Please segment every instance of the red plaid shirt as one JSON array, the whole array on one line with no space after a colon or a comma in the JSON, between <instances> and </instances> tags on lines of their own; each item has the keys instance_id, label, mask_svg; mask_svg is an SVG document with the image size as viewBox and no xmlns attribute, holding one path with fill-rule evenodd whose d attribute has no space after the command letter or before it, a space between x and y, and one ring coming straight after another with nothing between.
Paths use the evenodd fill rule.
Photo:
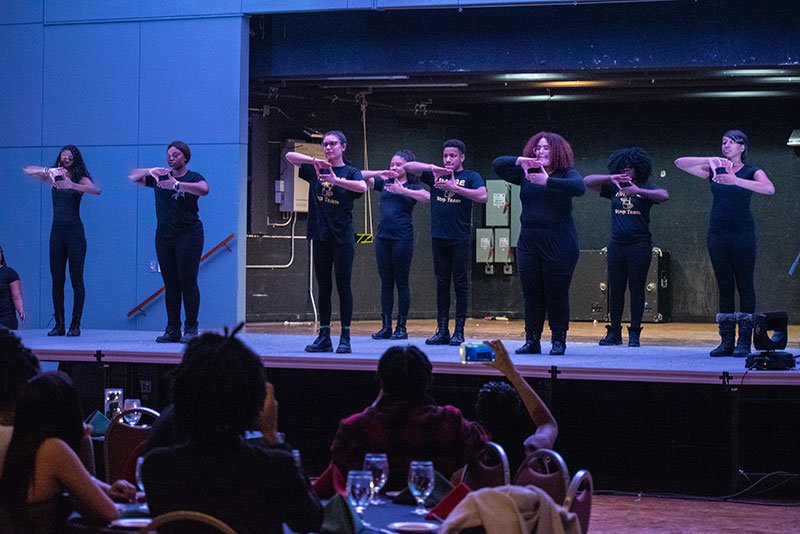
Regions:
<instances>
[{"instance_id":1,"label":"red plaid shirt","mask_svg":"<svg viewBox=\"0 0 800 534\"><path fill-rule=\"evenodd\" d=\"M467 463L468 459L481 450L484 443L490 439L487 432L477 423L466 420L457 408L450 406L436 406L430 398L424 397L420 399L381 399L375 407L370 407L341 421L331 448L332 461L345 475L350 470L362 468L365 454L373 452L383 452L387 454L390 470L386 489L400 489L406 486L409 465L412 460L432 460L436 470L447 477Z\"/></svg>"}]
</instances>

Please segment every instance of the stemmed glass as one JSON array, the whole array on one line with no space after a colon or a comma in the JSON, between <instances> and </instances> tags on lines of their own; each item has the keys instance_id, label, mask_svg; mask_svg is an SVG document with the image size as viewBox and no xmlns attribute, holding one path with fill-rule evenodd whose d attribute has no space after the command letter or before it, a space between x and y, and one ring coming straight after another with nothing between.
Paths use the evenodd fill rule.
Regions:
<instances>
[{"instance_id":1,"label":"stemmed glass","mask_svg":"<svg viewBox=\"0 0 800 534\"><path fill-rule=\"evenodd\" d=\"M430 511L425 509L424 502L431 493L434 486L434 470L432 461L412 461L410 465L408 479L408 485L411 492L417 502L417 507L412 513L425 516Z\"/></svg>"},{"instance_id":2,"label":"stemmed glass","mask_svg":"<svg viewBox=\"0 0 800 534\"><path fill-rule=\"evenodd\" d=\"M389 470L387 455L384 453L369 453L365 455L364 464L364 470L368 470L372 473L373 487L372 496L370 500L370 504L375 505L386 503L378 497L380 491L386 483L388 478Z\"/></svg>"},{"instance_id":3,"label":"stemmed glass","mask_svg":"<svg viewBox=\"0 0 800 534\"><path fill-rule=\"evenodd\" d=\"M135 474L135 478L137 486L140 491L144 493L144 485L142 477L142 468L144 457L138 457L136 463ZM148 511L148 505L146 504L139 505L139 509L143 511Z\"/></svg>"},{"instance_id":4,"label":"stemmed glass","mask_svg":"<svg viewBox=\"0 0 800 534\"><path fill-rule=\"evenodd\" d=\"M124 399L123 410L124 411L131 409L141 408L141 403L140 399L132 398ZM133 413L127 414L123 417L127 423L131 425L136 425L139 421L141 417L141 412L135 412Z\"/></svg>"},{"instance_id":5,"label":"stemmed glass","mask_svg":"<svg viewBox=\"0 0 800 534\"><path fill-rule=\"evenodd\" d=\"M353 470L348 472L346 486L347 496L350 503L361 518L363 518L364 511L369 502L372 492L372 488L373 480L371 471L359 470Z\"/></svg>"}]
</instances>

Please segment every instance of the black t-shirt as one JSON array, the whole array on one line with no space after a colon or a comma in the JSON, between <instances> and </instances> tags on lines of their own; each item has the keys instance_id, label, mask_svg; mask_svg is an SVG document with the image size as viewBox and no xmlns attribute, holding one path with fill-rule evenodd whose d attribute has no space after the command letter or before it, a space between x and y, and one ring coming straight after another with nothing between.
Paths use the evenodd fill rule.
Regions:
<instances>
[{"instance_id":1,"label":"black t-shirt","mask_svg":"<svg viewBox=\"0 0 800 534\"><path fill-rule=\"evenodd\" d=\"M12 313L15 313L15 307L11 295L10 284L20 279L15 270L7 266L0 266L0 316Z\"/></svg>"},{"instance_id":2,"label":"black t-shirt","mask_svg":"<svg viewBox=\"0 0 800 534\"><path fill-rule=\"evenodd\" d=\"M585 193L585 185L579 172L573 168L564 169L552 173L547 181L546 185L533 184L524 177L524 169L516 164L517 156L504 156L494 159L493 166L495 172L501 179L520 186L520 198L522 205L520 220L523 228L532 228L564 223L572 221L572 197L581 196Z\"/></svg>"},{"instance_id":3,"label":"black t-shirt","mask_svg":"<svg viewBox=\"0 0 800 534\"><path fill-rule=\"evenodd\" d=\"M444 191L434 187L434 175L430 172L423 172L421 176L421 182L429 186L431 191L431 236L435 238L461 241L471 239L471 213L473 201L450 191ZM456 184L469 189L477 189L486 185L478 172L464 169L454 173Z\"/></svg>"},{"instance_id":4,"label":"black t-shirt","mask_svg":"<svg viewBox=\"0 0 800 534\"><path fill-rule=\"evenodd\" d=\"M83 194L83 192L72 189L62 189L52 188L53 218L53 224L62 225L67 225L81 222L80 213L80 205ZM67 179L57 175L56 181L61 181Z\"/></svg>"},{"instance_id":5,"label":"black t-shirt","mask_svg":"<svg viewBox=\"0 0 800 534\"><path fill-rule=\"evenodd\" d=\"M145 185L154 189L155 203L157 219L157 228L156 232L160 237L171 238L188 230L200 223L198 212L198 196L184 191L179 192L169 189L165 189L157 187L155 178L147 174ZM207 180L201 174L188 170L185 175L177 179L180 183L195 183Z\"/></svg>"},{"instance_id":6,"label":"black t-shirt","mask_svg":"<svg viewBox=\"0 0 800 534\"><path fill-rule=\"evenodd\" d=\"M720 184L709 179L711 189L713 196L713 202L710 216L709 233L747 233L755 231L755 225L750 208L750 204L753 192L737 186ZM735 175L742 179L754 181L754 175L759 169L745 164Z\"/></svg>"},{"instance_id":7,"label":"black t-shirt","mask_svg":"<svg viewBox=\"0 0 800 534\"><path fill-rule=\"evenodd\" d=\"M339 186L335 186L318 178L314 166L310 164L302 164L299 169L299 177L309 183L309 209L307 234L309 239L320 240L327 240L331 239L340 244L355 242L354 236L352 212L355 199L360 198L363 193L352 191ZM349 165L338 167L333 167L333 173L339 178L350 180L363 181L361 171Z\"/></svg>"},{"instance_id":8,"label":"black t-shirt","mask_svg":"<svg viewBox=\"0 0 800 534\"><path fill-rule=\"evenodd\" d=\"M380 199L380 219L377 236L384 239L403 240L413 240L413 209L417 202L414 198L403 195L389 192L384 189L385 182L376 176L374 189L381 192ZM416 190L422 189L419 184L410 184L406 181L402 186L407 189Z\"/></svg>"},{"instance_id":9,"label":"black t-shirt","mask_svg":"<svg viewBox=\"0 0 800 534\"><path fill-rule=\"evenodd\" d=\"M601 185L600 196L611 199L612 205L612 226L611 241L618 244L630 244L653 240L649 228L650 218L650 210L654 203L653 201L639 196L627 194L625 188L620 189L610 181L603 181ZM658 186L648 181L642 184L637 184L638 188L652 190L659 189Z\"/></svg>"}]
</instances>

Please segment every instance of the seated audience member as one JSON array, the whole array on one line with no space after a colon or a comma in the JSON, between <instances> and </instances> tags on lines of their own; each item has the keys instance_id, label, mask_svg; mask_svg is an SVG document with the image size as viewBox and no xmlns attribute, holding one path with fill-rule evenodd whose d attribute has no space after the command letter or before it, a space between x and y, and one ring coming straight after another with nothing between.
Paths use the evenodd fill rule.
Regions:
<instances>
[{"instance_id":1,"label":"seated audience member","mask_svg":"<svg viewBox=\"0 0 800 534\"><path fill-rule=\"evenodd\" d=\"M439 406L426 394L432 379L432 366L426 355L414 345L390 347L382 356L378 364L377 379L381 389L377 399L370 407L341 421L331 448L332 463L344 474L353 469L361 469L365 453L382 452L387 454L390 471L386 489L394 490L406 487L409 465L412 460L432 460L437 471L448 478L482 448L489 437L481 426L464 418L459 410L452 406Z\"/></svg>"},{"instance_id":2,"label":"seated audience member","mask_svg":"<svg viewBox=\"0 0 800 534\"><path fill-rule=\"evenodd\" d=\"M493 441L498 443L506 450L512 477L524 458L524 452L531 452L540 448L552 448L558 433L558 425L546 405L516 369L501 341L496 340L487 342L495 352L496 360L486 364L501 372L509 381L511 385L504 382L491 382L484 384L478 394L476 405L476 418L489 432ZM530 434L530 421L536 426L535 432ZM527 412L527 417L522 411L523 406Z\"/></svg>"},{"instance_id":3,"label":"seated audience member","mask_svg":"<svg viewBox=\"0 0 800 534\"><path fill-rule=\"evenodd\" d=\"M10 331L0 327L0 450L4 449L10 442L13 429L14 407L22 388L28 380L40 373L39 361L28 348L24 346L19 338Z\"/></svg>"},{"instance_id":4,"label":"seated audience member","mask_svg":"<svg viewBox=\"0 0 800 534\"><path fill-rule=\"evenodd\" d=\"M264 534L281 533L284 521L294 532L306 532L318 529L322 519L322 509L316 497L311 494L304 474L296 465L289 449L280 443L277 428L277 406L272 385L265 382L263 366L257 356L233 335L229 337L208 332L189 342L184 357L175 374L172 394L175 417L186 434L187 443L169 447L157 448L148 453L143 464L143 479L151 514L157 515L177 510L193 510L209 514L225 522L240 534L257 533ZM243 434L257 419L266 447L244 443Z\"/></svg>"},{"instance_id":5,"label":"seated audience member","mask_svg":"<svg viewBox=\"0 0 800 534\"><path fill-rule=\"evenodd\" d=\"M11 524L9 532L59 532L74 505L86 519L108 522L118 517L118 513L111 498L134 501L137 488L125 481L118 481L110 486L93 478L86 469L76 453L88 439L90 427L84 427L77 391L69 377L61 372L49 372L38 375L25 384L16 403L13 435L4 458L0 458L0 498L5 520Z\"/></svg>"}]
</instances>

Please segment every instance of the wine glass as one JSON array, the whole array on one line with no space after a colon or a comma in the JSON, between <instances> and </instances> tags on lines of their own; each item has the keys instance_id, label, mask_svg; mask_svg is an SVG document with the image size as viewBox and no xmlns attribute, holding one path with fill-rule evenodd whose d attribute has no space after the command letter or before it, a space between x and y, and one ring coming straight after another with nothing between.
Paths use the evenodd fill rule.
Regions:
<instances>
[{"instance_id":1,"label":"wine glass","mask_svg":"<svg viewBox=\"0 0 800 534\"><path fill-rule=\"evenodd\" d=\"M371 471L359 470L348 471L346 487L348 500L360 517L363 518L363 514L366 507L369 503L371 497L373 480Z\"/></svg>"},{"instance_id":2,"label":"wine glass","mask_svg":"<svg viewBox=\"0 0 800 534\"><path fill-rule=\"evenodd\" d=\"M379 492L386 483L388 478L389 470L387 455L384 453L367 453L365 457L363 466L365 470L371 471L373 479L373 493L369 503L373 505L383 504L386 502L378 498Z\"/></svg>"},{"instance_id":3,"label":"wine glass","mask_svg":"<svg viewBox=\"0 0 800 534\"><path fill-rule=\"evenodd\" d=\"M412 461L410 465L408 479L408 485L411 492L417 502L417 507L412 513L425 516L430 511L425 509L424 502L431 493L434 486L434 470L432 461Z\"/></svg>"},{"instance_id":4,"label":"wine glass","mask_svg":"<svg viewBox=\"0 0 800 534\"><path fill-rule=\"evenodd\" d=\"M141 403L140 399L132 398L124 399L123 410L124 411L131 409L141 408ZM136 425L139 421L141 417L141 412L133 412L135 413L126 414L124 418L126 422L131 425Z\"/></svg>"},{"instance_id":5,"label":"wine glass","mask_svg":"<svg viewBox=\"0 0 800 534\"><path fill-rule=\"evenodd\" d=\"M144 492L145 491L143 482L142 477L142 468L144 457L138 457L137 459L135 473L136 484L140 491Z\"/></svg>"}]
</instances>

